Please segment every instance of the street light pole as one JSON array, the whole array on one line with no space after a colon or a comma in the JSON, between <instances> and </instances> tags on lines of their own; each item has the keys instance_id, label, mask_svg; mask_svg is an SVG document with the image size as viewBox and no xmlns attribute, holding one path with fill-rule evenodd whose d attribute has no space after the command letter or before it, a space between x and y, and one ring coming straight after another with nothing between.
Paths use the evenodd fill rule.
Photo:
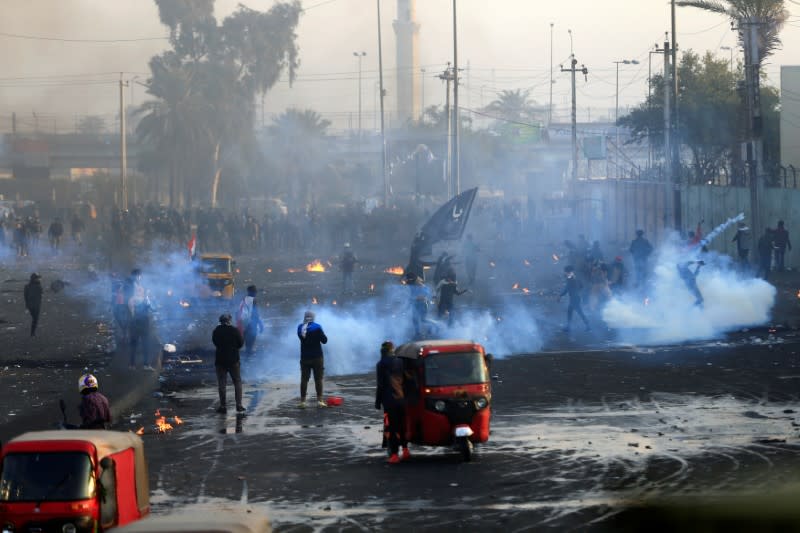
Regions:
<instances>
[{"instance_id":1,"label":"street light pole","mask_svg":"<svg viewBox=\"0 0 800 533\"><path fill-rule=\"evenodd\" d=\"M548 126L552 123L553 105L553 86L554 82L553 77L553 37L554 23L550 22L550 78L549 101Z\"/></svg>"},{"instance_id":2,"label":"street light pole","mask_svg":"<svg viewBox=\"0 0 800 533\"><path fill-rule=\"evenodd\" d=\"M456 0L453 0L452 4L453 14L453 49L454 53L453 72L453 100L454 122L453 126L454 130L454 144L453 148L454 152L453 165L455 190L453 195L457 195L461 193L460 170L460 126L459 89L458 58L457 21Z\"/></svg>"},{"instance_id":3,"label":"street light pole","mask_svg":"<svg viewBox=\"0 0 800 533\"><path fill-rule=\"evenodd\" d=\"M721 46L720 48L721 50L725 50L730 52L730 71L733 72L733 47L725 46Z\"/></svg>"},{"instance_id":4,"label":"street light pole","mask_svg":"<svg viewBox=\"0 0 800 533\"><path fill-rule=\"evenodd\" d=\"M358 151L361 152L362 121L362 59L366 56L366 52L353 52L353 54L358 60L358 131L357 135L358 141Z\"/></svg>"},{"instance_id":5,"label":"street light pole","mask_svg":"<svg viewBox=\"0 0 800 533\"><path fill-rule=\"evenodd\" d=\"M382 58L381 18L380 9L380 0L376 0L377 10L378 46L379 69L380 101L380 115L381 133L382 155L382 167L384 208L389 208L389 190L387 172L387 157L385 131L384 110L384 97L385 95L383 83Z\"/></svg>"},{"instance_id":6,"label":"street light pole","mask_svg":"<svg viewBox=\"0 0 800 533\"><path fill-rule=\"evenodd\" d=\"M420 69L421 75L421 104L420 121L424 120L425 110L425 77L426 71L425 67Z\"/></svg>"}]
</instances>

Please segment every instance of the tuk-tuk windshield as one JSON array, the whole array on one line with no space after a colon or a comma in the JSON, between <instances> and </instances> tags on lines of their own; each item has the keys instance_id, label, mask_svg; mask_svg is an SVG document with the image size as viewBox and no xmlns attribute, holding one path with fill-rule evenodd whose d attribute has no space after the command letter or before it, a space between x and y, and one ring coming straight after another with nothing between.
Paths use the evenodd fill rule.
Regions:
<instances>
[{"instance_id":1,"label":"tuk-tuk windshield","mask_svg":"<svg viewBox=\"0 0 800 533\"><path fill-rule=\"evenodd\" d=\"M232 272L231 264L231 260L226 258L202 258L200 264L200 272L206 274L228 274Z\"/></svg>"},{"instance_id":2,"label":"tuk-tuk windshield","mask_svg":"<svg viewBox=\"0 0 800 533\"><path fill-rule=\"evenodd\" d=\"M476 352L466 353L444 353L428 355L424 360L425 376L425 385L430 386L446 386L485 383L488 379L483 354Z\"/></svg>"},{"instance_id":3,"label":"tuk-tuk windshield","mask_svg":"<svg viewBox=\"0 0 800 533\"><path fill-rule=\"evenodd\" d=\"M94 491L94 481L91 461L88 455L82 452L54 452L50 453L10 453L4 458L0 478L0 501L11 502L30 502L82 500L92 498Z\"/></svg>"}]
</instances>

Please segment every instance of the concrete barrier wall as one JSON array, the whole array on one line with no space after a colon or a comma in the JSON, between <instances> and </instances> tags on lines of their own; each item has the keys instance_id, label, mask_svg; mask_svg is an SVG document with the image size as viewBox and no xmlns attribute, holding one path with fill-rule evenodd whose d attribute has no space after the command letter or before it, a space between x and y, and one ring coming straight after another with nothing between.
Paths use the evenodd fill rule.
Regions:
<instances>
[{"instance_id":1,"label":"concrete barrier wall","mask_svg":"<svg viewBox=\"0 0 800 533\"><path fill-rule=\"evenodd\" d=\"M655 244L663 240L672 222L665 219L665 187L660 183L623 180L580 181L575 187L575 212L573 234L584 233L589 240L596 240L623 248L634 236L636 229L643 229L648 239ZM751 219L749 189L744 187L704 186L687 186L680 188L680 203L684 232L694 230L698 222L703 221L703 232L707 233L731 217L744 213L747 221ZM776 228L778 220L783 220L795 244L800 245L800 189L764 188L761 227ZM728 229L713 242L711 248L717 252L736 255L736 245L732 241L736 231L735 226ZM786 255L787 266L800 266L800 251L794 250ZM759 235L753 235L754 247ZM751 257L756 257L754 248Z\"/></svg>"}]
</instances>

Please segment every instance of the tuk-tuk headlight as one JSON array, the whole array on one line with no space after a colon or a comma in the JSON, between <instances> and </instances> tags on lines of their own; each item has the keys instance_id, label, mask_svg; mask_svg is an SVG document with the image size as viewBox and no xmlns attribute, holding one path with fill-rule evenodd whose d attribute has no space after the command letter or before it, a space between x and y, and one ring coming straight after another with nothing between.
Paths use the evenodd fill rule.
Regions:
<instances>
[{"instance_id":1,"label":"tuk-tuk headlight","mask_svg":"<svg viewBox=\"0 0 800 533\"><path fill-rule=\"evenodd\" d=\"M74 523L67 523L62 526L62 533L76 533L77 529Z\"/></svg>"},{"instance_id":2,"label":"tuk-tuk headlight","mask_svg":"<svg viewBox=\"0 0 800 533\"><path fill-rule=\"evenodd\" d=\"M446 408L446 403L442 400L437 400L434 404L434 409L439 412L444 412Z\"/></svg>"},{"instance_id":3,"label":"tuk-tuk headlight","mask_svg":"<svg viewBox=\"0 0 800 533\"><path fill-rule=\"evenodd\" d=\"M486 407L487 407L488 403L487 399L483 397L479 398L475 400L475 405L478 410L482 409Z\"/></svg>"}]
</instances>

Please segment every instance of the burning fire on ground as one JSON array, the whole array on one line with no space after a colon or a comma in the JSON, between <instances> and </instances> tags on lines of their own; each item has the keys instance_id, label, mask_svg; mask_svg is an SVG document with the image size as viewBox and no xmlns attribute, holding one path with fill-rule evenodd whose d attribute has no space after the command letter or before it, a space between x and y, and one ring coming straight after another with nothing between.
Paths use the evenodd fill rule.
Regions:
<instances>
[{"instance_id":1,"label":"burning fire on ground","mask_svg":"<svg viewBox=\"0 0 800 533\"><path fill-rule=\"evenodd\" d=\"M404 274L404 269L400 266L395 266L385 269L384 272L386 273L394 275L401 276Z\"/></svg>"},{"instance_id":2,"label":"burning fire on ground","mask_svg":"<svg viewBox=\"0 0 800 533\"><path fill-rule=\"evenodd\" d=\"M311 303L315 305L318 304L318 301L316 297L312 297Z\"/></svg>"},{"instance_id":3,"label":"burning fire on ground","mask_svg":"<svg viewBox=\"0 0 800 533\"><path fill-rule=\"evenodd\" d=\"M320 260L316 259L310 263L305 267L306 271L311 272L326 272L326 267L322 264Z\"/></svg>"},{"instance_id":4,"label":"burning fire on ground","mask_svg":"<svg viewBox=\"0 0 800 533\"><path fill-rule=\"evenodd\" d=\"M512 290L517 290L519 289L519 285L520 284L516 283L512 286Z\"/></svg>"}]
</instances>

